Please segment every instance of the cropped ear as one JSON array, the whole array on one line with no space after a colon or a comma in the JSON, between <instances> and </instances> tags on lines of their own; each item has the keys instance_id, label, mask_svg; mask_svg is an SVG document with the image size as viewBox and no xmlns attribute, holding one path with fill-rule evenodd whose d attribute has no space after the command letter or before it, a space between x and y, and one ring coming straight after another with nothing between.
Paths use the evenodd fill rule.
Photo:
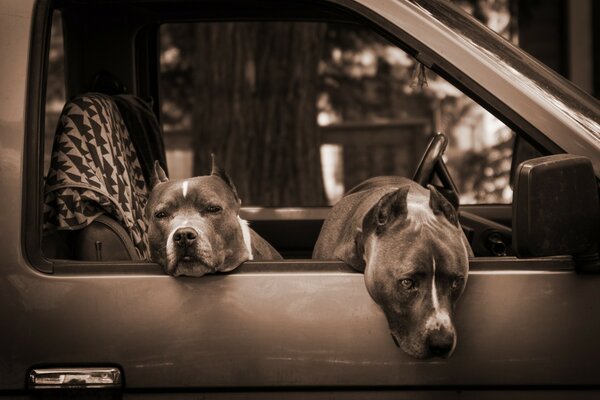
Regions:
<instances>
[{"instance_id":1,"label":"cropped ear","mask_svg":"<svg viewBox=\"0 0 600 400\"><path fill-rule=\"evenodd\" d=\"M218 177L224 181L231 189L237 201L241 204L241 201L237 193L237 191L233 182L226 172L222 167L218 165L216 161L216 157L214 153L211 153L212 164L211 175Z\"/></svg>"},{"instance_id":2,"label":"cropped ear","mask_svg":"<svg viewBox=\"0 0 600 400\"><path fill-rule=\"evenodd\" d=\"M151 186L153 187L155 186L159 183L167 182L169 180L161 166L158 160L155 160L154 167L154 172L151 179Z\"/></svg>"},{"instance_id":3,"label":"cropped ear","mask_svg":"<svg viewBox=\"0 0 600 400\"><path fill-rule=\"evenodd\" d=\"M408 213L408 208L406 204L406 198L408 195L408 187L406 186L384 195L378 201L367 213L364 218L362 228L363 232L367 233L374 230L377 235L384 232L391 223L400 219L405 220Z\"/></svg>"},{"instance_id":4,"label":"cropped ear","mask_svg":"<svg viewBox=\"0 0 600 400\"><path fill-rule=\"evenodd\" d=\"M407 205L407 196L409 191L409 187L402 187L394 191L384 195L365 217L363 224L363 229L374 226L377 234L381 233L393 222L397 220L406 218L408 212Z\"/></svg>"},{"instance_id":5,"label":"cropped ear","mask_svg":"<svg viewBox=\"0 0 600 400\"><path fill-rule=\"evenodd\" d=\"M458 227L459 225L458 220L458 216L456 211L452 205L433 185L430 184L426 186L430 192L430 200L429 204L435 215L443 214L448 221L452 224Z\"/></svg>"}]
</instances>

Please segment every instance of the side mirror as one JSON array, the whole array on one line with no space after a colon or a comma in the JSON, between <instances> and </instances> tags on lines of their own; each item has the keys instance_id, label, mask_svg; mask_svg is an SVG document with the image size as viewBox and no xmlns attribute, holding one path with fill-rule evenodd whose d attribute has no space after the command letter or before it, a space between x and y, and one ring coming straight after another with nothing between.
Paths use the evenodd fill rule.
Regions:
<instances>
[{"instance_id":1,"label":"side mirror","mask_svg":"<svg viewBox=\"0 0 600 400\"><path fill-rule=\"evenodd\" d=\"M579 270L600 269L598 250L600 223L600 208L597 182L591 162L588 158L574 155L560 154L533 159L521 163L516 170L513 203L513 247L518 257L539 257L559 255L572 255Z\"/></svg>"}]
</instances>

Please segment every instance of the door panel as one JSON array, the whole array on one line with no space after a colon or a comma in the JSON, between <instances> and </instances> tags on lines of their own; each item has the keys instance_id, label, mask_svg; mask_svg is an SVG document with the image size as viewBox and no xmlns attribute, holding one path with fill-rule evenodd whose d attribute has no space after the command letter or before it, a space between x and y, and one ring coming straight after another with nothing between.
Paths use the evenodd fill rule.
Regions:
<instances>
[{"instance_id":1,"label":"door panel","mask_svg":"<svg viewBox=\"0 0 600 400\"><path fill-rule=\"evenodd\" d=\"M395 347L389 335L383 314L367 294L361 274L341 271L336 262L323 265L307 263L304 272L260 272L249 263L237 273L199 278L174 278L166 276L47 276L33 273L10 277L0 292L4 320L13 321L4 328L0 349L6 361L1 364L1 388L22 389L26 370L35 365L115 364L121 366L128 389L311 386L346 387L350 386L443 385L592 385L598 382L600 347L591 345L600 337L600 296L598 276L580 276L570 272L510 271L472 271L465 293L458 306L456 321L459 337L455 354L448 360L421 361L410 358ZM519 261L509 267L519 269Z\"/></svg>"}]
</instances>

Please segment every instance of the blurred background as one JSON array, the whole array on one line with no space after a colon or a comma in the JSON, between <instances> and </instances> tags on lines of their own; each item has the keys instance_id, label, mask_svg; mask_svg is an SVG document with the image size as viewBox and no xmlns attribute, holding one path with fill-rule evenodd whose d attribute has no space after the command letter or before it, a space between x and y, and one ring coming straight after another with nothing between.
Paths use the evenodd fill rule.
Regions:
<instances>
[{"instance_id":1,"label":"blurred background","mask_svg":"<svg viewBox=\"0 0 600 400\"><path fill-rule=\"evenodd\" d=\"M375 175L398 175L411 177L431 134L440 131L451 139L445 159L459 189L462 203L511 203L512 195L509 180L514 133L500 121L443 79L423 67L404 51L370 29L350 24L299 22L221 22L165 24L160 27L160 116L164 134L170 178L183 178L210 173L210 152L214 152L233 179L245 205L270 206L321 206L337 202L345 192L363 180ZM600 94L599 26L600 3L589 0L455 0L456 4L498 33L596 97ZM53 25L47 98L47 150L51 144L58 117L64 104L64 76L60 14L56 12Z\"/></svg>"}]
</instances>

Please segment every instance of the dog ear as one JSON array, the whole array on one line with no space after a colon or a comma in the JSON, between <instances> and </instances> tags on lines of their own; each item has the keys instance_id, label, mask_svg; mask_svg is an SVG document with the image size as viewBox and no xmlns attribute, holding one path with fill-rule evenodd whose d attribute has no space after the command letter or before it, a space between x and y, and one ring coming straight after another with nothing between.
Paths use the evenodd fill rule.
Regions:
<instances>
[{"instance_id":1,"label":"dog ear","mask_svg":"<svg viewBox=\"0 0 600 400\"><path fill-rule=\"evenodd\" d=\"M155 160L154 167L154 172L151 179L151 186L153 187L157 185L159 183L166 182L169 180L161 166L158 160Z\"/></svg>"},{"instance_id":2,"label":"dog ear","mask_svg":"<svg viewBox=\"0 0 600 400\"><path fill-rule=\"evenodd\" d=\"M241 201L237 193L237 191L233 182L229 176L223 168L217 164L215 154L211 153L212 164L211 175L218 177L224 181L231 189L237 201L241 204Z\"/></svg>"},{"instance_id":3,"label":"dog ear","mask_svg":"<svg viewBox=\"0 0 600 400\"><path fill-rule=\"evenodd\" d=\"M458 220L458 216L456 211L452 205L433 185L429 184L427 186L430 192L430 200L429 204L435 215L443 214L448 221L454 225L458 227L459 225Z\"/></svg>"},{"instance_id":4,"label":"dog ear","mask_svg":"<svg viewBox=\"0 0 600 400\"><path fill-rule=\"evenodd\" d=\"M365 267L364 252L365 241L371 232L378 234L382 233L388 227L390 223L401 218L404 219L407 214L407 198L409 187L403 187L382 196L379 200L364 216L361 227L356 227L352 225L348 225L342 233L342 237L346 238L346 240L341 240L335 251L335 256L354 268L363 271Z\"/></svg>"},{"instance_id":5,"label":"dog ear","mask_svg":"<svg viewBox=\"0 0 600 400\"><path fill-rule=\"evenodd\" d=\"M376 233L381 233L392 222L406 216L408 212L407 205L407 196L410 189L406 186L398 189L392 192L385 194L371 210L371 212L365 217L370 219L370 221L365 221L363 223L363 229L366 228L365 222L367 222L367 225L376 227Z\"/></svg>"},{"instance_id":6,"label":"dog ear","mask_svg":"<svg viewBox=\"0 0 600 400\"><path fill-rule=\"evenodd\" d=\"M364 252L364 237L362 229L356 227L351 224L346 227L341 236L345 238L345 240L339 240L334 252L335 258L339 259L359 271L364 271L365 267Z\"/></svg>"}]
</instances>

